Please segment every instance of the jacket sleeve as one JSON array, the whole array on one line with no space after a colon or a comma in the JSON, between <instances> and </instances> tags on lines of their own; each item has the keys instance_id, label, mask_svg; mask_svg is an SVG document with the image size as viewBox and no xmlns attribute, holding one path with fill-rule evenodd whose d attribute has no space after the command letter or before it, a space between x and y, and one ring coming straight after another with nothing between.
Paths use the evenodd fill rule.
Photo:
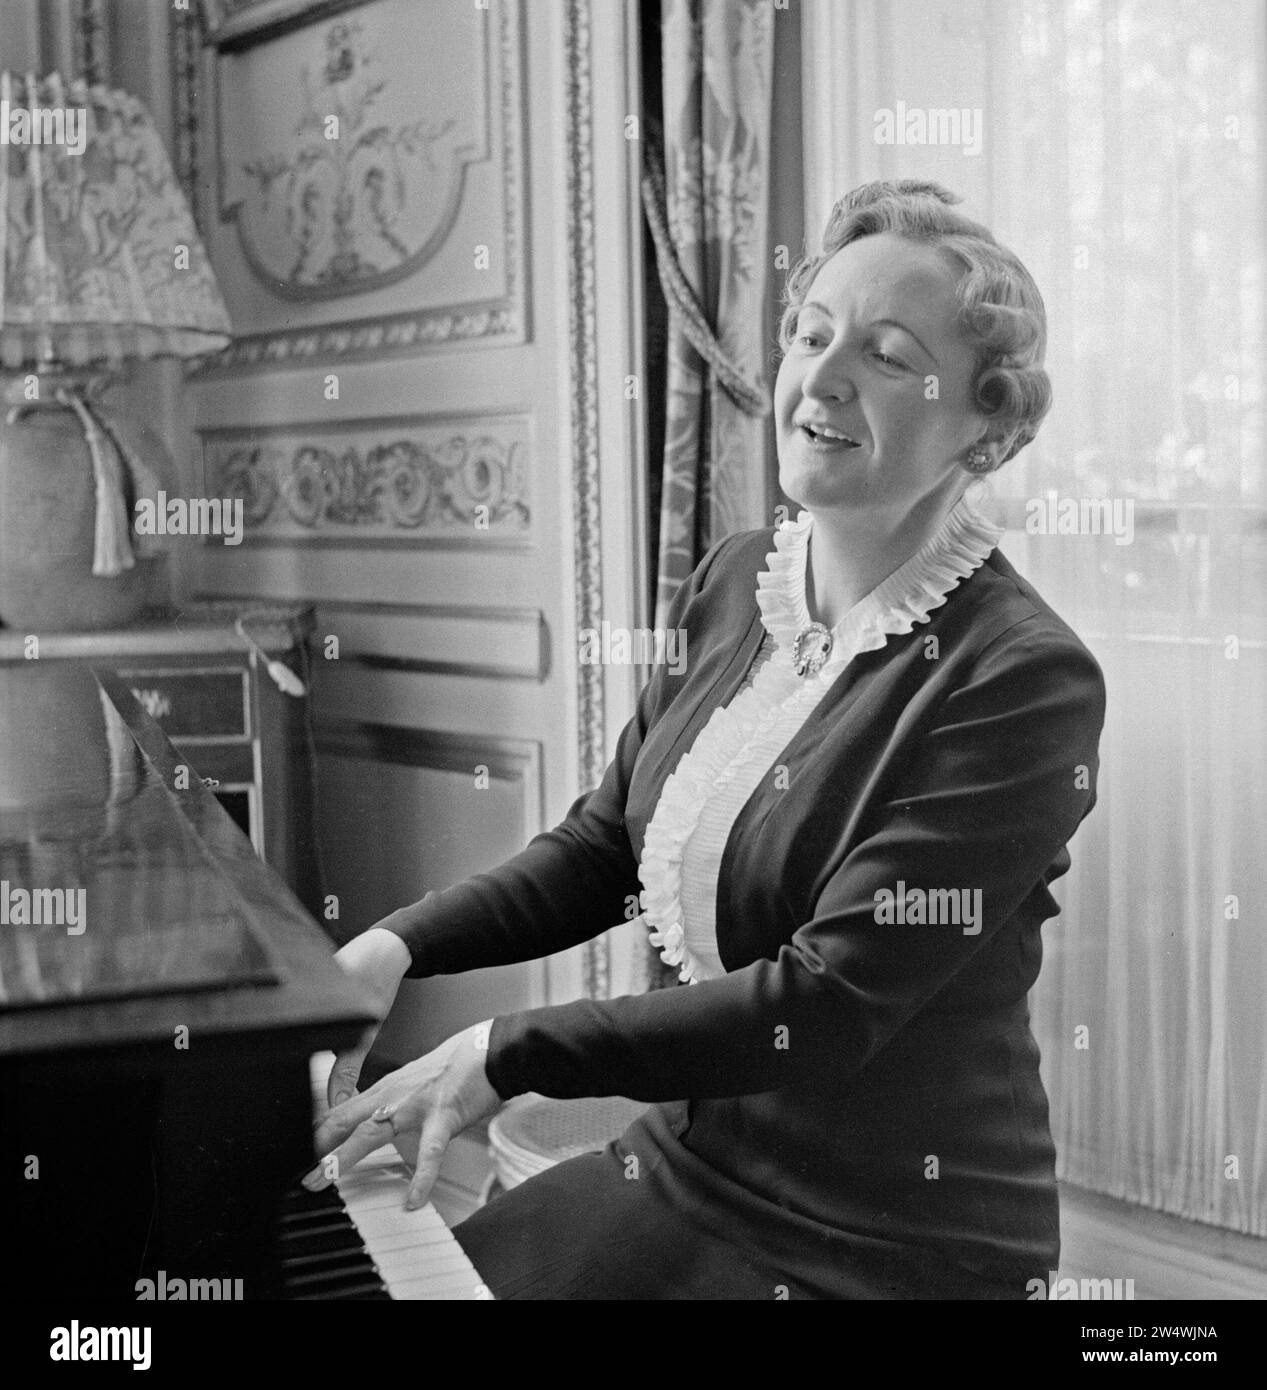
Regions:
<instances>
[{"instance_id":1,"label":"jacket sleeve","mask_svg":"<svg viewBox=\"0 0 1267 1390\"><path fill-rule=\"evenodd\" d=\"M649 1101L705 1099L749 1094L859 1070L923 1008L1011 917L1044 875L1092 806L1105 699L1100 667L1081 645L1034 631L1028 618L995 639L978 660L968 681L945 698L935 720L866 833L826 877L812 914L777 954L713 980L610 1001L581 1001L497 1018L490 1034L488 1078L504 1099L531 1089L557 1097L616 1094ZM897 893L899 880L911 887L981 890L980 931L967 935L960 925L894 925L878 920L877 893Z\"/></svg>"},{"instance_id":2,"label":"jacket sleeve","mask_svg":"<svg viewBox=\"0 0 1267 1390\"><path fill-rule=\"evenodd\" d=\"M538 959L591 939L623 919L627 897L637 898L641 887L624 820L627 793L634 766L650 721L674 698L677 677L664 664L656 667L638 702L636 714L622 731L614 759L597 789L577 799L560 825L535 837L523 851L490 872L479 874L445 890L429 892L418 902L394 912L376 925L392 930L403 939L412 956L408 976L416 978ZM727 540L719 541L680 588L667 613L668 627L686 627L690 646L697 640L692 624L699 612L693 606Z\"/></svg>"}]
</instances>

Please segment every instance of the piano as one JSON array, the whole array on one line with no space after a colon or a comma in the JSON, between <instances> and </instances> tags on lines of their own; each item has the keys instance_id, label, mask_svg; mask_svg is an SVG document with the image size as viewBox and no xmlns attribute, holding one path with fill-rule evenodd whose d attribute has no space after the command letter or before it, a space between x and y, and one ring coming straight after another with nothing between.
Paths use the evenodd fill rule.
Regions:
<instances>
[{"instance_id":1,"label":"piano","mask_svg":"<svg viewBox=\"0 0 1267 1390\"><path fill-rule=\"evenodd\" d=\"M488 1292L435 1211L403 1212L406 1172L394 1152L381 1153L322 1194L308 1194L296 1184L313 1163L312 1057L351 1044L373 1016L368 1002L332 961L329 941L115 674L74 661L38 660L0 665L0 1151L8 1281L19 1278L25 1298L136 1300L144 1283L170 1290L176 1281L211 1281L248 1299L339 1297L485 1298Z\"/></svg>"}]
</instances>

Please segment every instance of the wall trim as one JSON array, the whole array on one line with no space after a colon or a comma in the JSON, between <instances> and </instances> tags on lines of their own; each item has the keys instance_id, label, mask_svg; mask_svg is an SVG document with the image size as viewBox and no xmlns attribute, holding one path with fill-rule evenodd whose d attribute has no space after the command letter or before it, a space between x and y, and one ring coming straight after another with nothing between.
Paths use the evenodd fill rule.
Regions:
<instances>
[{"instance_id":1,"label":"wall trim","mask_svg":"<svg viewBox=\"0 0 1267 1390\"><path fill-rule=\"evenodd\" d=\"M171 10L169 32L173 121L173 168L199 231L205 233L205 226L201 214L198 179L200 128L199 93L203 57L199 21L192 10Z\"/></svg>"},{"instance_id":2,"label":"wall trim","mask_svg":"<svg viewBox=\"0 0 1267 1390\"><path fill-rule=\"evenodd\" d=\"M509 738L478 733L462 734L417 727L408 727L368 721L325 720L316 723L315 741L318 754L470 775L477 766L487 767L490 778L518 786L521 791L524 843L540 832L544 824L544 793L541 744L534 740Z\"/></svg>"},{"instance_id":3,"label":"wall trim","mask_svg":"<svg viewBox=\"0 0 1267 1390\"><path fill-rule=\"evenodd\" d=\"M416 604L387 604L323 602L316 607L317 648L326 634L339 637L339 660L372 667L455 676L542 681L548 677L550 664L548 630L543 613L534 608ZM470 648L484 649L487 660L476 660ZM449 636L439 636L447 627Z\"/></svg>"},{"instance_id":4,"label":"wall trim","mask_svg":"<svg viewBox=\"0 0 1267 1390\"><path fill-rule=\"evenodd\" d=\"M567 240L569 275L569 313L575 609L576 631L599 628L602 609L601 524L594 219L591 21L589 0L567 0L564 29L566 95L567 187ZM601 667L577 663L578 776L582 792L597 787L606 766L604 689ZM601 937L582 947L582 984L589 998L607 998L610 992L610 949Z\"/></svg>"}]
</instances>

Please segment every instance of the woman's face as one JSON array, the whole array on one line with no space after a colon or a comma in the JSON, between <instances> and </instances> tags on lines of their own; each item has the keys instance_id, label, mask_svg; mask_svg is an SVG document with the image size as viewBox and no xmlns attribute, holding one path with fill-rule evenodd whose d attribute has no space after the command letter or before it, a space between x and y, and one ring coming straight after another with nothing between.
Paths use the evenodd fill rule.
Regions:
<instances>
[{"instance_id":1,"label":"woman's face","mask_svg":"<svg viewBox=\"0 0 1267 1390\"><path fill-rule=\"evenodd\" d=\"M864 237L842 248L822 266L808 289L776 379L775 400L780 484L788 496L812 512L875 510L901 516L923 500L942 496L949 506L971 478L960 466L968 448L981 439L987 421L972 405L973 351L956 326L955 274L936 250L888 232Z\"/></svg>"}]
</instances>

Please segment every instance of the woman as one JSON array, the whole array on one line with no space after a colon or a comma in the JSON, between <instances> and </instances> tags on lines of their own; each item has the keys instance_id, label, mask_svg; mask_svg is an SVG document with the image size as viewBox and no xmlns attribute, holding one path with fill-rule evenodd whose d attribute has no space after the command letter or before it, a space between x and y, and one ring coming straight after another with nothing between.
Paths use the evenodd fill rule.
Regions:
<instances>
[{"instance_id":1,"label":"woman","mask_svg":"<svg viewBox=\"0 0 1267 1390\"><path fill-rule=\"evenodd\" d=\"M348 1167L393 1133L421 1132L411 1203L425 1199L451 1136L526 1090L562 1098L617 1093L656 1104L604 1153L567 1161L491 1202L454 1230L498 1298L1026 1298L1026 1282L1057 1267L1059 1238L1053 1143L1025 999L1040 967L1040 923L1058 912L1048 886L1070 866L1065 844L1092 806L1105 687L1086 647L994 547L1001 531L977 511L966 489L1030 442L1049 406L1043 302L1026 269L933 183L863 185L834 208L821 251L791 273L775 397L781 487L805 508L799 520L716 544L676 598L670 621L689 635L687 671L656 670L600 787L505 866L396 912L338 953L343 966L373 987L385 1014L402 975L425 976L537 958L590 938L621 918L636 893L653 941L693 987L537 1009L491 1020L352 1096L363 1051L339 1060L317 1146Z\"/></svg>"}]
</instances>

